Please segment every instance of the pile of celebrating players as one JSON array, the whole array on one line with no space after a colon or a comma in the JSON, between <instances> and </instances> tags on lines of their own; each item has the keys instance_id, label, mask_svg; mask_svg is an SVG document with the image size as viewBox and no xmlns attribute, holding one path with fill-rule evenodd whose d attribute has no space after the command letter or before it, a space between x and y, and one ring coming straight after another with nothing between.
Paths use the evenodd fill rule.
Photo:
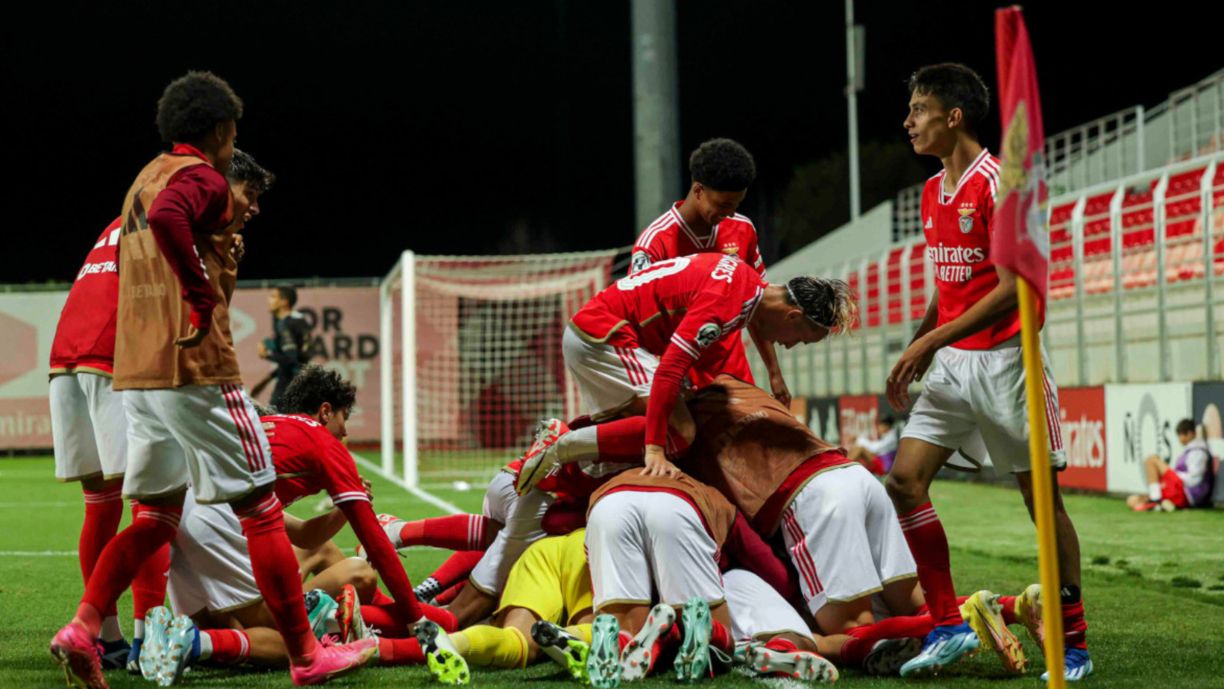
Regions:
<instances>
[{"instance_id":1,"label":"pile of celebrating players","mask_svg":"<svg viewBox=\"0 0 1224 689\"><path fill-rule=\"evenodd\" d=\"M1038 585L1008 597L983 590L959 598L952 589L947 540L926 488L957 448L972 461L975 442L1015 475L1025 500L1031 500L1014 278L990 264L988 228L999 181L999 162L977 143L974 128L986 114L986 91L977 75L960 65L934 65L914 74L906 127L917 153L940 156L945 170L928 182L922 208L938 291L917 334L888 379L889 398L899 410L909 405L909 386L930 371L884 483L794 416L774 348L816 343L856 327L856 297L842 280L804 276L768 283L753 222L736 212L756 174L749 152L731 139L708 140L692 153L690 191L641 233L625 274L573 314L560 340L568 371L582 393L582 416L539 421L533 442L489 482L483 512L409 521L373 511L371 490L342 441L357 390L333 370L307 365L272 409L257 408L242 387L227 311L244 251L243 234L275 177L234 145L243 104L224 80L196 71L171 82L157 104L157 127L168 148L135 176L118 216L94 244L64 306L50 361L57 479L81 482L86 509L79 551L85 590L74 616L53 638L50 648L72 686L105 689L105 669L126 670L164 686L189 681L192 666L287 666L294 685L318 684L366 665L424 664L440 683L468 684L474 667L520 668L537 661L557 662L574 681L606 689L664 672L695 683L728 671L833 683L845 669L875 675L928 676L980 649L995 650L1007 672L1025 673L1028 660L1010 625L1022 625L1040 642L1043 632ZM1073 526L1057 500L1068 680L1090 674ZM414 589L396 551L422 544L455 552ZM334 508L306 521L286 514L282 506L325 492ZM136 619L130 643L119 628L115 601L131 588ZM741 332L749 334L767 371L769 392L755 385ZM361 543L357 557L346 557L330 540L347 524ZM1051 434L1054 469L1064 461L1057 432ZM132 525L118 532L125 499L131 501ZM1047 370L1046 395L1058 394Z\"/></svg>"}]
</instances>

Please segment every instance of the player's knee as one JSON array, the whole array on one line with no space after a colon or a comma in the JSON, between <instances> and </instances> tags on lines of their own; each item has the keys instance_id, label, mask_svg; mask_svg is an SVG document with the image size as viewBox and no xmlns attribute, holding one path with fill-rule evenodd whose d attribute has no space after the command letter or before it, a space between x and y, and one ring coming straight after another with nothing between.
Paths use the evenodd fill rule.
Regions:
<instances>
[{"instance_id":1,"label":"player's knee","mask_svg":"<svg viewBox=\"0 0 1224 689\"><path fill-rule=\"evenodd\" d=\"M350 573L351 582L357 591L372 594L378 585L378 579L377 574L368 562L363 561L356 558L349 558L354 561L353 568Z\"/></svg>"},{"instance_id":2,"label":"player's knee","mask_svg":"<svg viewBox=\"0 0 1224 689\"><path fill-rule=\"evenodd\" d=\"M901 509L916 507L920 502L925 487L915 478L893 470L885 478L885 488L894 505Z\"/></svg>"}]
</instances>

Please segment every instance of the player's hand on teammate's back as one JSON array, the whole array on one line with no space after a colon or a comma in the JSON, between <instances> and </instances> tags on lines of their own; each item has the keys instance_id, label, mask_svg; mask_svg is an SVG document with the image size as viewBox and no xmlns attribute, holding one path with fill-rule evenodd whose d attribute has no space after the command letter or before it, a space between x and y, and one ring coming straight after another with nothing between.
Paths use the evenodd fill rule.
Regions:
<instances>
[{"instance_id":1,"label":"player's hand on teammate's back","mask_svg":"<svg viewBox=\"0 0 1224 689\"><path fill-rule=\"evenodd\" d=\"M641 472L642 475L663 477L672 477L677 475L681 472L676 466L667 459L663 447L656 445L647 445L645 452L645 467Z\"/></svg>"},{"instance_id":2,"label":"player's hand on teammate's back","mask_svg":"<svg viewBox=\"0 0 1224 689\"><path fill-rule=\"evenodd\" d=\"M188 334L175 340L175 345L181 348L186 349L195 347L202 343L209 333L209 328L199 329L189 326Z\"/></svg>"},{"instance_id":3,"label":"player's hand on teammate's back","mask_svg":"<svg viewBox=\"0 0 1224 689\"><path fill-rule=\"evenodd\" d=\"M771 391L774 397L785 406L789 409L790 407L792 396L782 376L779 374L770 378Z\"/></svg>"},{"instance_id":4,"label":"player's hand on teammate's back","mask_svg":"<svg viewBox=\"0 0 1224 689\"><path fill-rule=\"evenodd\" d=\"M924 335L911 343L898 360L887 381L887 399L894 409L902 410L908 408L912 400L909 393L909 385L921 378L929 367L938 348Z\"/></svg>"}]
</instances>

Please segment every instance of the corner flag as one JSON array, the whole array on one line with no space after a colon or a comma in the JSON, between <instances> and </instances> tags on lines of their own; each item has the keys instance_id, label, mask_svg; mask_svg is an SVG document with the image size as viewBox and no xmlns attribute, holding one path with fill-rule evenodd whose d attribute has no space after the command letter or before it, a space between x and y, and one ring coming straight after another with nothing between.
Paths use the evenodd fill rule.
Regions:
<instances>
[{"instance_id":1,"label":"corner flag","mask_svg":"<svg viewBox=\"0 0 1224 689\"><path fill-rule=\"evenodd\" d=\"M1016 273L1026 388L1034 514L1038 539L1038 559L1041 587L1045 654L1049 688L1065 688L1064 646L1053 501L1053 480L1050 466L1044 390L1039 318L1046 295L1049 251L1043 152L1044 136L1035 66L1027 31L1019 6L996 10L996 53L1003 136L1000 181L994 215L991 254L996 264Z\"/></svg>"}]
</instances>

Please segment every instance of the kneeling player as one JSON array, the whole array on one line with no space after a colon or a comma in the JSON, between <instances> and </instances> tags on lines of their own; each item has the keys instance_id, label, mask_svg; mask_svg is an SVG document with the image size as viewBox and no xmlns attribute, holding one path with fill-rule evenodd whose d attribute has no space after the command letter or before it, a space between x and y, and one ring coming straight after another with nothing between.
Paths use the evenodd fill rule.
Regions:
<instances>
[{"instance_id":1,"label":"kneeling player","mask_svg":"<svg viewBox=\"0 0 1224 689\"><path fill-rule=\"evenodd\" d=\"M585 553L585 529L579 529L564 536L547 537L532 544L513 565L491 625L477 625L448 635L432 622L418 627L417 637L427 657L430 671L438 681L447 684L466 684L470 679L468 664L505 668L520 668L535 660L541 651L565 668L573 678L585 683L588 652L591 639L592 599L590 576Z\"/></svg>"},{"instance_id":2,"label":"kneeling player","mask_svg":"<svg viewBox=\"0 0 1224 689\"><path fill-rule=\"evenodd\" d=\"M287 504L325 489L341 513L332 526L334 531L347 519L395 600L382 597L380 610L395 628L404 628L430 614L453 628L453 616L419 603L392 547L378 524L351 455L339 440L345 436L345 422L355 399L355 388L334 372L313 365L303 370L288 388L284 404L290 414L262 417L272 450L272 462L279 475L275 486L276 496ZM182 566L172 567L171 596L178 610L206 623L244 627L263 627L269 616L259 614L263 607L250 572L249 555L236 519L224 509L201 505L192 509L192 518L184 521L176 542L176 559ZM146 649L141 661L142 669L166 685L175 681L188 661L200 657L199 632L188 618L180 616L167 632L170 642ZM399 657L421 662L420 653L397 647L393 641L381 639L379 653L384 662ZM234 648L251 651L251 640L234 639ZM284 641L274 629L267 630L276 636L267 645Z\"/></svg>"}]
</instances>

